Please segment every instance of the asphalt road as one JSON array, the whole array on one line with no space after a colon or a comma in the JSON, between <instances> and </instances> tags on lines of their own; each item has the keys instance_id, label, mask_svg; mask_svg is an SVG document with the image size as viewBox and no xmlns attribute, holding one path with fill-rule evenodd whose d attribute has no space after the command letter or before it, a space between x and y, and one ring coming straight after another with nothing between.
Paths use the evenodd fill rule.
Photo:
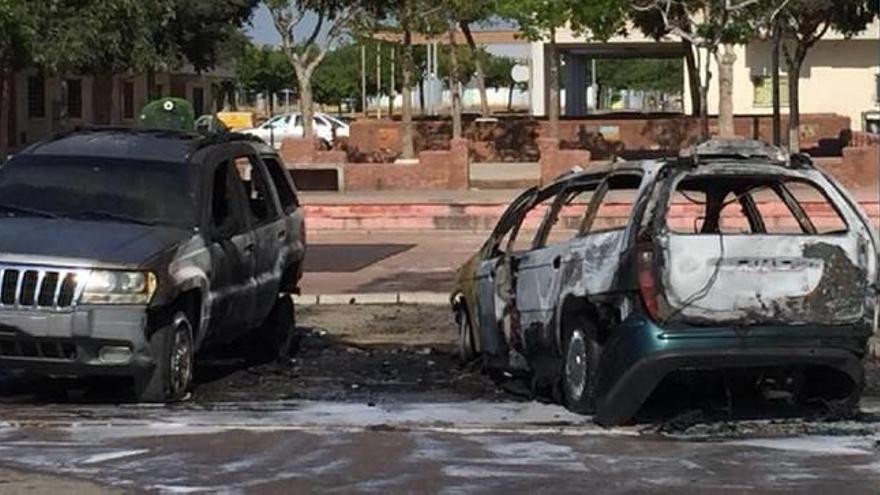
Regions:
<instances>
[{"instance_id":1,"label":"asphalt road","mask_svg":"<svg viewBox=\"0 0 880 495\"><path fill-rule=\"evenodd\" d=\"M459 493L519 492L558 493L707 493L876 493L880 483L880 423L780 421L765 420L706 425L689 432L666 435L645 426L603 429L554 405L488 402L400 403L374 406L333 402L295 401L241 404L186 405L174 407L115 406L57 407L3 406L0 434L0 465L28 471L75 477L122 490L169 492L298 493L308 492ZM867 403L863 409L880 418L880 401Z\"/></svg>"}]
</instances>

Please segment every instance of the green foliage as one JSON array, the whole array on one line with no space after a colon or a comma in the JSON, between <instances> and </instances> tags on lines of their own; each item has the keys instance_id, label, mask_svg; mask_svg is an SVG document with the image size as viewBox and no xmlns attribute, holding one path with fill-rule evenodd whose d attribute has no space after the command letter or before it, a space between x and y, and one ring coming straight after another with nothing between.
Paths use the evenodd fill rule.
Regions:
<instances>
[{"instance_id":1,"label":"green foliage","mask_svg":"<svg viewBox=\"0 0 880 495\"><path fill-rule=\"evenodd\" d=\"M249 19L256 0L0 0L0 38L0 55L6 64L14 56L18 65L34 65L50 73L63 71L100 72L143 71L190 62L198 71L215 65L229 42L239 37L239 27Z\"/></svg>"},{"instance_id":2,"label":"green foliage","mask_svg":"<svg viewBox=\"0 0 880 495\"><path fill-rule=\"evenodd\" d=\"M259 92L277 93L284 89L295 87L295 75L292 67L287 57L280 51L269 46L259 47L249 43L244 47L235 63L235 72L237 81L242 88L248 91Z\"/></svg>"},{"instance_id":3,"label":"green foliage","mask_svg":"<svg viewBox=\"0 0 880 495\"><path fill-rule=\"evenodd\" d=\"M484 63L486 75L486 83L487 87L508 87L514 83L511 74L512 68L517 64L516 60L510 57L495 56L488 53Z\"/></svg>"},{"instance_id":4,"label":"green foliage","mask_svg":"<svg viewBox=\"0 0 880 495\"><path fill-rule=\"evenodd\" d=\"M327 53L322 63L317 69L312 79L316 102L338 105L349 99L360 103L361 87L361 48L359 44L350 43L341 46ZM375 88L375 44L367 50L367 60L368 64L366 73L369 88ZM383 49L382 54L387 64L388 51ZM368 89L369 94L375 93Z\"/></svg>"},{"instance_id":5,"label":"green foliage","mask_svg":"<svg viewBox=\"0 0 880 495\"><path fill-rule=\"evenodd\" d=\"M656 90L668 93L681 93L683 86L683 62L679 59L603 59L596 62L596 80L600 86L617 89L648 90Z\"/></svg>"},{"instance_id":6,"label":"green foliage","mask_svg":"<svg viewBox=\"0 0 880 495\"><path fill-rule=\"evenodd\" d=\"M605 40L618 33L622 32L630 5L629 0L499 0L497 13L503 17L514 20L518 25L527 39L532 40L544 39L554 30L568 25L574 32L586 37L599 40Z\"/></svg>"}]
</instances>

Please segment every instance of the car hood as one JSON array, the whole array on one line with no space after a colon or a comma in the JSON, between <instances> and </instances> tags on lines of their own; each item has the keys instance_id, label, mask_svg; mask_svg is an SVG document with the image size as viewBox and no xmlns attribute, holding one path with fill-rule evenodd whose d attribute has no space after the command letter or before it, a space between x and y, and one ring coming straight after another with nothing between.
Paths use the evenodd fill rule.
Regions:
<instances>
[{"instance_id":1,"label":"car hood","mask_svg":"<svg viewBox=\"0 0 880 495\"><path fill-rule=\"evenodd\" d=\"M61 219L48 219L28 217L0 218L0 261L22 263L47 263L74 266L112 266L129 267L140 266L155 255L192 236L193 232L180 227L139 225L131 223Z\"/></svg>"}]
</instances>

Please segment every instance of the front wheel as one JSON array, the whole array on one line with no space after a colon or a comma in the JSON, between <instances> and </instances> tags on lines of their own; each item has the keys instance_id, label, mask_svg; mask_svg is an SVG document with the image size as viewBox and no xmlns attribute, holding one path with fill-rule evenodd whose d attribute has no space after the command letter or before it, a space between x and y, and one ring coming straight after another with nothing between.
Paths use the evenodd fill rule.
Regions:
<instances>
[{"instance_id":1,"label":"front wheel","mask_svg":"<svg viewBox=\"0 0 880 495\"><path fill-rule=\"evenodd\" d=\"M154 361L154 366L147 374L135 378L135 392L137 400L141 402L165 402L183 400L192 385L194 362L194 349L191 325L185 313L179 312L174 315L172 323L158 330L150 337L149 344L151 355Z\"/></svg>"},{"instance_id":2,"label":"front wheel","mask_svg":"<svg viewBox=\"0 0 880 495\"><path fill-rule=\"evenodd\" d=\"M474 360L477 356L474 344L474 340L473 329L471 323L470 318L466 309L461 308L457 310L456 319L458 326L458 347L459 357L462 362L467 363Z\"/></svg>"},{"instance_id":3,"label":"front wheel","mask_svg":"<svg viewBox=\"0 0 880 495\"><path fill-rule=\"evenodd\" d=\"M597 332L591 324L584 322L569 332L565 347L562 382L565 405L569 410L581 414L592 414L595 410L595 406L597 391L597 375L599 359L601 348L597 338Z\"/></svg>"}]
</instances>

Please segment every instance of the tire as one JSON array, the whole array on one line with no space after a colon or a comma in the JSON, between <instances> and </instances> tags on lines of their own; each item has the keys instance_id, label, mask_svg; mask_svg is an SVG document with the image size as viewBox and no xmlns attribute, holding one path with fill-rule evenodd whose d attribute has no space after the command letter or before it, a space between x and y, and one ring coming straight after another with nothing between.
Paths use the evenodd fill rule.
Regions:
<instances>
[{"instance_id":1,"label":"tire","mask_svg":"<svg viewBox=\"0 0 880 495\"><path fill-rule=\"evenodd\" d=\"M296 329L295 318L295 309L292 299L286 295L280 295L263 324L257 330L257 335L249 357L254 362L263 363L283 359L287 359L298 352L302 336Z\"/></svg>"},{"instance_id":2,"label":"tire","mask_svg":"<svg viewBox=\"0 0 880 495\"><path fill-rule=\"evenodd\" d=\"M476 359L477 355L474 344L474 340L473 329L469 315L466 309L462 308L457 310L456 321L458 325L458 351L460 360L464 363L468 363Z\"/></svg>"},{"instance_id":3,"label":"tire","mask_svg":"<svg viewBox=\"0 0 880 495\"><path fill-rule=\"evenodd\" d=\"M191 323L183 311L175 313L172 323L156 331L150 338L149 343L150 351L155 363L151 371L140 377L135 377L135 389L136 397L139 402L165 402L178 401L184 399L192 386L194 363L194 347Z\"/></svg>"},{"instance_id":4,"label":"tire","mask_svg":"<svg viewBox=\"0 0 880 495\"><path fill-rule=\"evenodd\" d=\"M563 357L562 382L562 393L564 400L564 405L573 412L581 414L591 414L595 412L597 389L597 374L601 347L597 338L598 333L593 325L588 322L581 322L567 334Z\"/></svg>"}]
</instances>

